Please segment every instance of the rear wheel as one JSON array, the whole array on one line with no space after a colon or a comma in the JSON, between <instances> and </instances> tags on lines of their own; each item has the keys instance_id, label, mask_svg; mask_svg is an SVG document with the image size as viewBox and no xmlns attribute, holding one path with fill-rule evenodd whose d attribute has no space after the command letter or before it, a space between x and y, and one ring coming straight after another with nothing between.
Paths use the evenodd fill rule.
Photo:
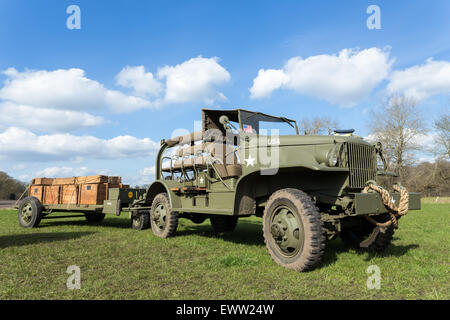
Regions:
<instances>
[{"instance_id":1,"label":"rear wheel","mask_svg":"<svg viewBox=\"0 0 450 320\"><path fill-rule=\"evenodd\" d=\"M344 243L348 246L358 250L369 251L381 252L385 250L391 243L393 238L394 230L393 224L387 228L377 234L375 239L369 246L365 247L361 247L360 244L371 236L374 231L375 226L364 218L360 217L358 220L357 224L350 228L343 228L340 234L340 237ZM377 221L382 223L390 220L389 214L383 214L376 216L371 217Z\"/></svg>"},{"instance_id":2,"label":"rear wheel","mask_svg":"<svg viewBox=\"0 0 450 320\"><path fill-rule=\"evenodd\" d=\"M131 225L133 229L140 230L148 229L150 226L150 215L148 211L143 211L132 214L131 221Z\"/></svg>"},{"instance_id":3,"label":"rear wheel","mask_svg":"<svg viewBox=\"0 0 450 320\"><path fill-rule=\"evenodd\" d=\"M43 216L42 212L43 210L43 206L37 198L33 197L25 197L20 203L18 210L18 220L20 225L25 228L33 228L38 226Z\"/></svg>"},{"instance_id":4,"label":"rear wheel","mask_svg":"<svg viewBox=\"0 0 450 320\"><path fill-rule=\"evenodd\" d=\"M271 195L268 201L264 212L263 221L263 232L266 246L273 260L284 267L300 271L306 271L314 269L320 262L325 246L325 238L320 213L311 198L305 193L297 189L288 188L277 191Z\"/></svg>"},{"instance_id":5,"label":"rear wheel","mask_svg":"<svg viewBox=\"0 0 450 320\"><path fill-rule=\"evenodd\" d=\"M237 224L238 218L237 216L214 216L210 218L210 220L211 224L215 232L220 233L225 233L234 231L235 228Z\"/></svg>"},{"instance_id":6,"label":"rear wheel","mask_svg":"<svg viewBox=\"0 0 450 320\"><path fill-rule=\"evenodd\" d=\"M105 217L105 214L93 212L88 212L90 213L85 213L85 217L88 223L99 223L103 221Z\"/></svg>"},{"instance_id":7,"label":"rear wheel","mask_svg":"<svg viewBox=\"0 0 450 320\"><path fill-rule=\"evenodd\" d=\"M175 234L178 224L178 213L172 211L167 193L159 193L154 199L152 203L152 207L150 211L150 220L151 228L154 234L158 237L163 238L167 238L172 236Z\"/></svg>"}]
</instances>

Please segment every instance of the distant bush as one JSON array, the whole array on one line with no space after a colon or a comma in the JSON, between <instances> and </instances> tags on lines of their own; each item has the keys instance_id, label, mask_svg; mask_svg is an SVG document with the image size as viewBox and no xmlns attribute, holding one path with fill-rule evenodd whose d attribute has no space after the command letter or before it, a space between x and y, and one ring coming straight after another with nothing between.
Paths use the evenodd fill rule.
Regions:
<instances>
[{"instance_id":1,"label":"distant bush","mask_svg":"<svg viewBox=\"0 0 450 320\"><path fill-rule=\"evenodd\" d=\"M0 171L0 199L5 200L15 200L19 198L21 194L25 191L26 188L26 184L13 178L9 176L4 172Z\"/></svg>"}]
</instances>

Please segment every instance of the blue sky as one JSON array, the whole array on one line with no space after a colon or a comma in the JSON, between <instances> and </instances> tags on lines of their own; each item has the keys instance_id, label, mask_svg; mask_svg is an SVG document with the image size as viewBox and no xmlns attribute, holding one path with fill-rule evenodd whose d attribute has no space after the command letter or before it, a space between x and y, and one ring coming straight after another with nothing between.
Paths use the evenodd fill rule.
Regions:
<instances>
[{"instance_id":1,"label":"blue sky","mask_svg":"<svg viewBox=\"0 0 450 320\"><path fill-rule=\"evenodd\" d=\"M103 173L121 175L132 184L150 182L155 149L159 140L171 136L176 128L193 129L193 121L201 119L200 109L204 107L253 109L298 120L327 115L339 121L342 128L354 128L362 136L367 136L368 111L381 105L389 92L402 91L415 93L429 125L441 113L449 109L450 77L449 71L450 51L450 1L165 1L44 1L0 0L0 103L4 112L0 117L0 169L17 178L27 180L38 174L71 175ZM187 83L197 87L195 92L169 83L188 67L190 60L195 70L201 69L206 80L198 84L199 75L187 72ZM76 4L81 10L81 30L68 30L66 7ZM365 24L369 16L365 11L369 5L378 5L381 11L381 29L369 30ZM80 90L75 94L68 93L55 102L51 97L71 88L80 81ZM138 92L136 84L145 85L144 77L159 89ZM53 113L52 121L60 123L50 126L39 117L47 112ZM131 73L119 85L119 73L128 66ZM39 145L13 144L7 139L19 138ZM321 66L337 67L336 74L328 76ZM53 80L51 88L39 89L44 78ZM92 144L112 150L92 153ZM55 150L45 144L59 142L64 145ZM131 112L126 99L134 99L136 106ZM84 85L91 89L92 95L83 92ZM143 73L137 72L137 66L144 66ZM340 54L344 50L350 50L346 57ZM346 79L334 83L329 79ZM68 72L75 68L83 73ZM261 80L258 91L254 84ZM128 140L114 138L128 136ZM62 71L57 78L55 70ZM158 72L166 66L166 72Z\"/></svg>"}]
</instances>

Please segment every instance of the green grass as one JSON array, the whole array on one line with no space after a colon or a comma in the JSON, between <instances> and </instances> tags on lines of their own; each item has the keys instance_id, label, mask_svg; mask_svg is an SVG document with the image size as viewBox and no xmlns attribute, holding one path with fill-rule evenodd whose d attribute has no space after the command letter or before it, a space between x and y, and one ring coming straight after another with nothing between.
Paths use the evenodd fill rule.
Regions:
<instances>
[{"instance_id":1,"label":"green grass","mask_svg":"<svg viewBox=\"0 0 450 320\"><path fill-rule=\"evenodd\" d=\"M241 219L234 233L226 235L214 235L208 220L199 226L185 220L181 220L176 237L164 240L155 237L150 230L136 231L129 228L129 220L125 217L107 217L100 226L88 226L83 218L43 220L37 229L24 229L19 227L15 210L0 210L0 299L450 299L449 256L449 222L450 204L423 204L423 211L413 211L400 220L400 229L396 231L392 246L381 255L361 253L346 248L339 239L328 242L322 264L315 270L305 274L285 269L275 264L267 252L263 241L260 218ZM65 272L70 264L81 267L81 290L68 290L65 285L69 275ZM369 265L378 265L381 270L381 290L369 290L366 285L367 277L366 270Z\"/></svg>"}]
</instances>

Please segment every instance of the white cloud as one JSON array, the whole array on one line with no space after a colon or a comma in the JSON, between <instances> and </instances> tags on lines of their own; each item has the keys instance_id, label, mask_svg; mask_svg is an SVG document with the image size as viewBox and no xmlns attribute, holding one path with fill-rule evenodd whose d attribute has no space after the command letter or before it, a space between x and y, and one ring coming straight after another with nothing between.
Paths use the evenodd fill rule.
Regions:
<instances>
[{"instance_id":1,"label":"white cloud","mask_svg":"<svg viewBox=\"0 0 450 320\"><path fill-rule=\"evenodd\" d=\"M101 109L105 107L110 107L117 112L129 112L137 109L151 107L150 102L144 99L138 97L125 95L119 91L106 89L102 84L97 81L86 78L84 70L76 68L66 69L60 69L52 71L40 70L36 71L32 70L28 70L20 72L13 68L10 68L3 72L7 77L0 91L0 99L12 102L19 105L23 105L32 106L38 108L68 110L84 110Z\"/></svg>"},{"instance_id":2,"label":"white cloud","mask_svg":"<svg viewBox=\"0 0 450 320\"><path fill-rule=\"evenodd\" d=\"M10 127L0 135L0 159L4 159L18 161L40 161L63 160L73 160L77 161L80 157L95 159L107 159L130 158L145 157L154 155L159 148L159 144L148 138L140 139L130 136L120 136L110 139L102 139L91 136L78 136L67 134L37 135L28 130L14 127Z\"/></svg>"},{"instance_id":3,"label":"white cloud","mask_svg":"<svg viewBox=\"0 0 450 320\"><path fill-rule=\"evenodd\" d=\"M322 55L312 56L305 59L298 57L291 58L282 69L259 70L258 75L254 80L253 85L250 89L251 98L261 98L268 97L275 89L290 89L299 93L323 99L335 104L346 106L353 106L368 96L373 89L384 79L388 76L393 61L389 59L389 52L376 48L372 48L359 51L344 48L338 55Z\"/></svg>"},{"instance_id":4,"label":"white cloud","mask_svg":"<svg viewBox=\"0 0 450 320\"><path fill-rule=\"evenodd\" d=\"M94 116L88 113L68 110L58 110L43 108L38 108L25 105L19 105L9 102L0 103L0 123L10 126L19 126L33 130L54 132L69 131L82 127L91 127L103 124L105 121L102 117Z\"/></svg>"},{"instance_id":5,"label":"white cloud","mask_svg":"<svg viewBox=\"0 0 450 320\"><path fill-rule=\"evenodd\" d=\"M132 67L128 66L123 68L120 72L116 77L116 81L117 85L128 88L132 88L134 90L134 94L138 96L144 97L148 95L151 96L158 96L162 89L162 84L156 80L151 72L145 72L144 66L138 66Z\"/></svg>"},{"instance_id":6,"label":"white cloud","mask_svg":"<svg viewBox=\"0 0 450 320\"><path fill-rule=\"evenodd\" d=\"M153 166L151 167L142 168L140 171L139 169L139 175L146 176L154 176L156 172L156 166Z\"/></svg>"},{"instance_id":7,"label":"white cloud","mask_svg":"<svg viewBox=\"0 0 450 320\"><path fill-rule=\"evenodd\" d=\"M126 177L126 181L132 186L139 186L150 185L155 179L155 177L156 167L154 166L150 167L146 167L141 169L137 171L137 175L133 175L129 176Z\"/></svg>"},{"instance_id":8,"label":"white cloud","mask_svg":"<svg viewBox=\"0 0 450 320\"><path fill-rule=\"evenodd\" d=\"M152 106L151 102L145 99L139 97L126 95L118 91L108 90L106 93L105 100L112 110L114 112L119 113L123 113L130 112L145 108L151 108Z\"/></svg>"},{"instance_id":9,"label":"white cloud","mask_svg":"<svg viewBox=\"0 0 450 320\"><path fill-rule=\"evenodd\" d=\"M412 143L418 146L423 151L430 151L434 149L438 135L434 132L430 132L430 133L416 135L412 140Z\"/></svg>"},{"instance_id":10,"label":"white cloud","mask_svg":"<svg viewBox=\"0 0 450 320\"><path fill-rule=\"evenodd\" d=\"M158 69L158 78L163 81L158 81L151 72L146 72L144 66L128 66L122 69L116 76L116 85L133 89L133 95L128 95L120 91L107 89L99 82L88 78L83 70L78 68L64 69L59 69L51 71L41 70L26 70L21 73L12 67L2 72L7 77L0 91L0 100L19 106L26 106L41 109L69 110L79 112L83 110L100 110L104 108L110 108L113 112L122 113L148 108L157 108L172 103L177 103L201 101L211 104L218 100L226 100L225 96L220 92L216 90L217 86L229 81L230 75L218 62L218 58L204 58L200 56L186 61L175 66L166 66ZM72 129L77 121L82 126L86 126L86 123L100 123L99 119L85 113L83 114L72 114L76 118L68 127ZM12 125L18 125L21 123L16 121ZM62 130L62 123L57 130ZM57 116L63 116L60 112Z\"/></svg>"},{"instance_id":11,"label":"white cloud","mask_svg":"<svg viewBox=\"0 0 450 320\"><path fill-rule=\"evenodd\" d=\"M74 167L67 167L63 166L65 167L52 167L46 168L37 172L34 176L37 177L51 177L56 178L65 177L82 176L86 176L94 173L86 167L72 168Z\"/></svg>"},{"instance_id":12,"label":"white cloud","mask_svg":"<svg viewBox=\"0 0 450 320\"><path fill-rule=\"evenodd\" d=\"M69 69L60 69L53 71L44 71L46 70L18 72L16 69L10 68L3 73L9 78L5 81L4 87L0 90L0 98L20 104L34 106L39 108L68 109L76 110L85 109L100 108L104 106L104 97L106 89L99 82L86 78L83 70L75 68Z\"/></svg>"},{"instance_id":13,"label":"white cloud","mask_svg":"<svg viewBox=\"0 0 450 320\"><path fill-rule=\"evenodd\" d=\"M278 89L284 85L288 84L289 80L289 76L282 70L268 69L269 70L260 69L256 78L254 79L252 88L250 89L252 98L259 98L268 97L274 90Z\"/></svg>"},{"instance_id":14,"label":"white cloud","mask_svg":"<svg viewBox=\"0 0 450 320\"><path fill-rule=\"evenodd\" d=\"M411 67L401 71L394 71L390 78L390 82L387 87L388 94L402 93L418 101L423 100L433 95L440 94L450 94L450 62L446 61L435 61L430 58L424 64Z\"/></svg>"},{"instance_id":15,"label":"white cloud","mask_svg":"<svg viewBox=\"0 0 450 320\"><path fill-rule=\"evenodd\" d=\"M218 58L204 58L200 56L191 59L175 66L166 66L159 69L157 74L159 79L166 79L166 88L164 100L165 103L180 103L194 101L201 101L210 104L217 100L221 100L226 99L224 95L216 90L216 86L226 83L230 80L230 73L218 63Z\"/></svg>"}]
</instances>

